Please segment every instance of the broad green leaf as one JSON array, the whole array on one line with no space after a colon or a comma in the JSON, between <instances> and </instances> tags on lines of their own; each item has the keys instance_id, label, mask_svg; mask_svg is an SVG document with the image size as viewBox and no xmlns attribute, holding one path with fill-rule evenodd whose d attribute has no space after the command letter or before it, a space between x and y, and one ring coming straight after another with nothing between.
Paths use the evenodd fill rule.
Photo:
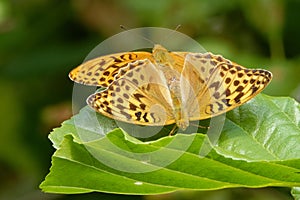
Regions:
<instances>
[{"instance_id":1,"label":"broad green leaf","mask_svg":"<svg viewBox=\"0 0 300 200\"><path fill-rule=\"evenodd\" d=\"M84 145L74 142L72 136L66 136L61 147L53 156L53 164L50 173L40 187L46 192L67 193L92 192L93 191L130 194L154 194L174 191L180 189L191 189L208 190L232 187L254 187L277 186L296 186L300 184L300 164L300 160L293 160L270 162L250 162L233 160L219 155L213 151L205 158L199 156L198 151L201 146L205 136L200 134L195 135L191 148L186 151L179 148L166 148L160 144L170 143L173 140L184 141L189 140L190 135L179 134L174 137L166 137L156 142L151 143L135 144L125 139L123 133L119 129L112 132L103 138ZM180 152L181 156L166 166L161 166L160 163L164 163L164 156L168 156ZM160 152L160 155L151 154L156 151Z\"/></svg>"},{"instance_id":2,"label":"broad green leaf","mask_svg":"<svg viewBox=\"0 0 300 200\"><path fill-rule=\"evenodd\" d=\"M112 193L133 194L156 194L185 189L208 190L237 187L249 187L254 188L272 186L295 187L300 186L300 150L298 146L300 140L299 121L299 104L290 98L277 98L259 94L255 99L227 114L221 136L216 143L208 142L208 138L213 138L208 134L177 134L173 136L167 136L154 141L142 142L134 138L117 127L115 122L95 113L88 107L82 109L80 113L69 120L63 123L62 127L55 129L49 136L54 146L57 150L53 156L51 169L45 180L40 186L43 191L55 193L82 193L95 191ZM203 157L201 151L206 148L208 154Z\"/></svg>"},{"instance_id":3,"label":"broad green leaf","mask_svg":"<svg viewBox=\"0 0 300 200\"><path fill-rule=\"evenodd\" d=\"M283 160L296 158L300 159L300 104L288 97L272 97L265 95L259 95L250 102L243 105L232 111L227 114L227 120L216 148L219 153L233 158L234 159L243 159L251 161L258 160Z\"/></svg>"}]
</instances>

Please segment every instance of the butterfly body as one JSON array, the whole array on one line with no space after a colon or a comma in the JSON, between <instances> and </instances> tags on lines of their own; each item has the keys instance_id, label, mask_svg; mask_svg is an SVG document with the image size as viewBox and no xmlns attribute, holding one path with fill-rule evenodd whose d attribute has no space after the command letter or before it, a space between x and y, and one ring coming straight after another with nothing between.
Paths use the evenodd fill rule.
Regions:
<instances>
[{"instance_id":1,"label":"butterfly body","mask_svg":"<svg viewBox=\"0 0 300 200\"><path fill-rule=\"evenodd\" d=\"M266 70L261 70L247 69L218 55L207 53L170 52L160 45L155 45L152 53L146 52L127 52L103 56L87 62L72 71L69 76L73 80L83 84L105 87L106 89L91 95L87 100L88 105L89 105L98 112L106 116L117 120L140 125L161 126L175 123L180 129L185 130L189 125L189 121L205 119L216 116L233 109L248 101L265 88L272 78L272 74Z\"/></svg>"},{"instance_id":2,"label":"butterfly body","mask_svg":"<svg viewBox=\"0 0 300 200\"><path fill-rule=\"evenodd\" d=\"M184 61L184 57L170 52L162 46L157 44L153 49L153 56L155 63L154 63L158 68L158 69L162 71L165 78L170 93L173 116L178 127L184 130L189 126L189 117L187 111L183 105L182 92L180 86L180 80L181 72L182 68L177 66L176 67L177 63L181 63Z\"/></svg>"}]
</instances>

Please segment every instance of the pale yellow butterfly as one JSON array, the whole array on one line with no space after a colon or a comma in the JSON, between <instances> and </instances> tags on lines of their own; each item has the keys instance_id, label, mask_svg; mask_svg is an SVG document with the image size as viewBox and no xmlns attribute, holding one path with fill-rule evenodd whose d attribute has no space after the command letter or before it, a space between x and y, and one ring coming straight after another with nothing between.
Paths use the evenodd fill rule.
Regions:
<instances>
[{"instance_id":1,"label":"pale yellow butterfly","mask_svg":"<svg viewBox=\"0 0 300 200\"><path fill-rule=\"evenodd\" d=\"M218 55L207 53L170 52L160 45L155 45L152 53L146 52L129 52L113 54L99 57L84 63L70 72L69 76L73 81L84 84L105 87L106 89L100 92L97 92L88 97L87 102L94 110L110 118L134 124L156 126L175 124L184 131L189 126L189 121L200 120L210 118L231 110L246 102L262 91L269 83L272 79L272 75L270 71L259 69L247 69Z\"/></svg>"}]
</instances>

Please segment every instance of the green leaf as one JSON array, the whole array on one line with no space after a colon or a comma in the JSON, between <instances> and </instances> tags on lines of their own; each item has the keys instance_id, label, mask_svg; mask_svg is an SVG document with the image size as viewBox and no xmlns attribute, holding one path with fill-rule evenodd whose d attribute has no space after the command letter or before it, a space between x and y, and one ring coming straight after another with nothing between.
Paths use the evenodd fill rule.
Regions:
<instances>
[{"instance_id":1,"label":"green leaf","mask_svg":"<svg viewBox=\"0 0 300 200\"><path fill-rule=\"evenodd\" d=\"M219 153L236 159L242 159L250 161L259 160L282 160L300 158L300 104L288 97L272 97L265 95L259 95L250 102L243 105L232 111L227 114L227 119L216 149Z\"/></svg>"},{"instance_id":2,"label":"green leaf","mask_svg":"<svg viewBox=\"0 0 300 200\"><path fill-rule=\"evenodd\" d=\"M295 200L300 200L300 187L293 187L291 193Z\"/></svg>"},{"instance_id":3,"label":"green leaf","mask_svg":"<svg viewBox=\"0 0 300 200\"><path fill-rule=\"evenodd\" d=\"M69 120L64 122L62 127L55 129L49 136L54 146L57 150L52 158L52 166L45 180L40 186L43 191L54 193L82 193L95 191L100 192L130 194L160 194L184 189L209 190L238 187L249 187L254 188L272 186L295 187L300 186L300 153L298 145L300 140L299 121L299 104L290 98L277 98L259 94L255 99L227 114L221 136L216 143L208 140L213 138L208 134L177 134L173 136L168 136L154 141L142 142L134 138L117 127L115 122L95 113L88 107L82 109L80 113ZM201 153L205 149L207 153L204 158Z\"/></svg>"}]
</instances>

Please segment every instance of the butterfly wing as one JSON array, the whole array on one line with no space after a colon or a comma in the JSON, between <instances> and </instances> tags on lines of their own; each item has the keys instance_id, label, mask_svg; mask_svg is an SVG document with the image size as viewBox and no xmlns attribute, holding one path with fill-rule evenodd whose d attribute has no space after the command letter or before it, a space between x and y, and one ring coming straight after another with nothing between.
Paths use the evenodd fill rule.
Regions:
<instances>
[{"instance_id":1,"label":"butterfly wing","mask_svg":"<svg viewBox=\"0 0 300 200\"><path fill-rule=\"evenodd\" d=\"M70 79L78 83L86 85L94 86L107 87L113 82L114 78L118 73L120 69L125 68L128 64L138 60L146 59L152 60L152 54L147 52L128 52L126 53L120 53L103 56L90 60L80 65L71 71L69 74Z\"/></svg>"},{"instance_id":2,"label":"butterfly wing","mask_svg":"<svg viewBox=\"0 0 300 200\"><path fill-rule=\"evenodd\" d=\"M120 73L123 74L120 78L114 80L106 90L91 95L87 100L88 105L89 105L98 112L108 117L121 121L141 125L152 125L157 126L175 123L172 111L171 102L171 98L164 75L147 59L145 60L137 61L128 65L127 68L131 68L130 70L122 69Z\"/></svg>"},{"instance_id":3,"label":"butterfly wing","mask_svg":"<svg viewBox=\"0 0 300 200\"><path fill-rule=\"evenodd\" d=\"M272 79L272 75L270 71L259 69L247 69L220 56L209 53L191 53L186 56L186 62L182 74L185 80L188 80L191 86L189 90L184 92L188 99L186 104L189 111L190 120L197 120L209 118L231 110L246 102L262 91L269 83Z\"/></svg>"}]
</instances>

